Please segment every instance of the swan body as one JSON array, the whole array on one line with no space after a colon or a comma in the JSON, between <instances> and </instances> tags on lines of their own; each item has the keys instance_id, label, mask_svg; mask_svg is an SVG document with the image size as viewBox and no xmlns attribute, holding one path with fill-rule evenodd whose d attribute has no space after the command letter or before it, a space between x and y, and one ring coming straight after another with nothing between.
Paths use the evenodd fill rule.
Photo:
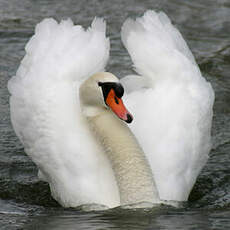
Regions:
<instances>
[{"instance_id":1,"label":"swan body","mask_svg":"<svg viewBox=\"0 0 230 230\"><path fill-rule=\"evenodd\" d=\"M36 26L35 34L26 45L26 53L16 74L9 82L8 87L11 94L10 103L12 124L17 135L24 146L25 152L29 155L39 168L39 177L49 183L52 195L60 204L66 207L75 207L82 204L95 203L101 204L111 207L141 201L159 202L159 199L183 201L187 199L190 192L200 171L208 159L211 144L210 135L214 95L211 85L203 78L195 61L180 33L174 28L166 15L152 11L147 11L144 16L135 21L128 19L122 27L122 40L132 59L138 75L124 77L121 81L125 89L125 102L134 116L134 120L129 126L117 118L107 106L99 82L116 84L120 82L114 75L103 72L109 56L109 41L105 36L105 24L102 19L95 19L89 29L85 30L80 26L74 26L70 20L62 21L59 25L54 19L46 19Z\"/></svg>"}]
</instances>

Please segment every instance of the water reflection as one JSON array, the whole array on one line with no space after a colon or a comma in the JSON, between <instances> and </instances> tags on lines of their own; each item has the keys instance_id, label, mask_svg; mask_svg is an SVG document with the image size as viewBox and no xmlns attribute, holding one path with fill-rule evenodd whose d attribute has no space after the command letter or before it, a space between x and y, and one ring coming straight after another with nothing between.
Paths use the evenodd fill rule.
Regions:
<instances>
[{"instance_id":1,"label":"water reflection","mask_svg":"<svg viewBox=\"0 0 230 230\"><path fill-rule=\"evenodd\" d=\"M145 214L145 215L137 213L133 215L122 213L122 215L117 215L89 214L83 214L79 213L66 215L51 215L51 214L42 216L34 217L30 218L30 223L25 226L24 225L24 229L29 230L35 229L40 230L58 230L87 229L91 230L106 229L125 229L123 230L131 229L135 230L144 229L154 229L181 230L200 229L204 230L213 229L226 229L224 225L221 226L220 223L223 223L228 220L228 218L230 211L226 211L225 215L219 215L220 220L217 222L212 214L208 212L203 212L198 214L196 211L173 211L173 212L169 210L168 212L153 213Z\"/></svg>"},{"instance_id":2,"label":"water reflection","mask_svg":"<svg viewBox=\"0 0 230 230\"><path fill-rule=\"evenodd\" d=\"M62 216L63 215L57 216L45 216L33 217L31 221L33 222L28 225L24 228L30 230L28 229L47 230L52 230L56 229L57 230L61 230L66 229L64 230L77 229L90 229L88 230L95 229L93 230L100 229L109 229L115 227L112 223L105 221L95 214L90 214L84 215L76 214L78 215Z\"/></svg>"}]
</instances>

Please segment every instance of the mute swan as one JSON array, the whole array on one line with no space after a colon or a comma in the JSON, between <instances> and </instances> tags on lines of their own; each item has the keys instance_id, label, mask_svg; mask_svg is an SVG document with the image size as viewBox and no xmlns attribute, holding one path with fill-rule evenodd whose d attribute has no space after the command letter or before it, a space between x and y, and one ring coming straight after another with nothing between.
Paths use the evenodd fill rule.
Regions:
<instances>
[{"instance_id":1,"label":"mute swan","mask_svg":"<svg viewBox=\"0 0 230 230\"><path fill-rule=\"evenodd\" d=\"M64 207L75 207L82 204L97 203L110 207L142 201L159 202L159 199L182 201L186 200L199 173L207 160L210 149L210 133L214 95L211 85L203 78L193 57L181 35L165 14L149 11L135 21L128 19L123 25L121 34L123 42L131 57L137 72L142 76L131 75L120 80L125 89L124 101L135 118L129 127L120 118L128 122L132 120L130 113L126 110L121 100L123 88L118 79L112 74L103 72L109 56L109 41L105 36L105 24L102 19L95 18L90 28L86 31L80 26L74 26L71 20L62 21L59 25L54 19L46 19L36 26L35 33L26 46L26 53L16 74L9 82L11 118L14 129L28 154L39 168L39 177L49 183L52 195Z\"/></svg>"}]
</instances>

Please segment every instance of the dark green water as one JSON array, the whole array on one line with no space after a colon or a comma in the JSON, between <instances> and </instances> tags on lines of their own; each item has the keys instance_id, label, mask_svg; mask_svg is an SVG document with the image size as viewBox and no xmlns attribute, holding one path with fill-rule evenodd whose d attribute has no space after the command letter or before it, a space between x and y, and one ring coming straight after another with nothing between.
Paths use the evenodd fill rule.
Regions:
<instances>
[{"instance_id":1,"label":"dark green water","mask_svg":"<svg viewBox=\"0 0 230 230\"><path fill-rule=\"evenodd\" d=\"M65 1L59 0L0 0L0 229L82 229L216 229L230 229L230 95L230 0L144 0L140 1L130 0L103 0L79 1L69 0ZM119 76L124 76L129 73L132 65L127 53L122 46L120 40L120 28L125 19L130 16L141 16L145 10L152 8L165 11L181 31L193 52L205 77L211 82L216 94L216 99L214 108L213 135L213 146L208 163L200 175L187 203L181 208L163 207L156 210L145 210L133 211L117 210L89 213L76 210L68 210L59 206L50 196L48 185L38 180L36 167L26 155L21 145L15 135L10 123L8 99L9 95L6 87L8 79L15 73L24 54L24 47L29 38L33 33L34 26L45 17L52 17L59 19L70 17L76 23L88 26L95 16L102 16L106 19L108 27L108 34L111 39L111 58L107 69Z\"/></svg>"}]
</instances>

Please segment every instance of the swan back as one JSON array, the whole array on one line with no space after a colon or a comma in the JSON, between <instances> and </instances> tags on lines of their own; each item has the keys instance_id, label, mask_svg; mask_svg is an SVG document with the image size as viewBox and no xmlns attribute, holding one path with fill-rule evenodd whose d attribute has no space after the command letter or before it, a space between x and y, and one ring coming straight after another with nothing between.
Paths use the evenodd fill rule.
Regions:
<instances>
[{"instance_id":1,"label":"swan back","mask_svg":"<svg viewBox=\"0 0 230 230\"><path fill-rule=\"evenodd\" d=\"M102 153L100 148L86 127L85 120L82 116L80 107L79 96L79 88L81 83L91 75L104 70L109 54L109 41L105 34L105 24L102 19L95 19L90 28L86 30L79 26L73 25L72 21L68 20L58 23L52 19L45 19L35 28L35 34L30 40L26 46L26 53L16 74L9 82L9 90L11 94L10 103L12 124L17 135L23 144L26 152L36 164L40 171L39 175L50 184L52 195L64 206L71 207L87 203L95 203L104 204L108 206L114 206L119 204L119 196L113 173L110 165L107 159Z\"/></svg>"},{"instance_id":2,"label":"swan back","mask_svg":"<svg viewBox=\"0 0 230 230\"><path fill-rule=\"evenodd\" d=\"M194 58L185 41L180 33L171 23L170 19L162 12L157 13L149 10L145 13L143 17L137 18L136 21L129 19L126 20L122 27L121 37L124 45L128 51L131 57L135 67L135 69L139 74L151 79L152 84L164 80L171 79L175 80L178 78L181 80L185 80L190 77L195 78L201 75Z\"/></svg>"},{"instance_id":3,"label":"swan back","mask_svg":"<svg viewBox=\"0 0 230 230\"><path fill-rule=\"evenodd\" d=\"M125 103L129 104L130 110L133 114L135 118L134 122L130 126L144 150L151 165L161 199L168 200L177 200L182 201L187 199L199 173L208 159L208 154L211 147L211 136L212 110L214 98L214 93L210 84L202 76L192 54L178 30L173 26L169 18L162 12L147 11L144 16L133 20L129 19L123 24L121 36L123 43L128 51L134 64L135 69L140 76L128 76L121 80L125 88L128 88L129 93L126 99Z\"/></svg>"}]
</instances>

